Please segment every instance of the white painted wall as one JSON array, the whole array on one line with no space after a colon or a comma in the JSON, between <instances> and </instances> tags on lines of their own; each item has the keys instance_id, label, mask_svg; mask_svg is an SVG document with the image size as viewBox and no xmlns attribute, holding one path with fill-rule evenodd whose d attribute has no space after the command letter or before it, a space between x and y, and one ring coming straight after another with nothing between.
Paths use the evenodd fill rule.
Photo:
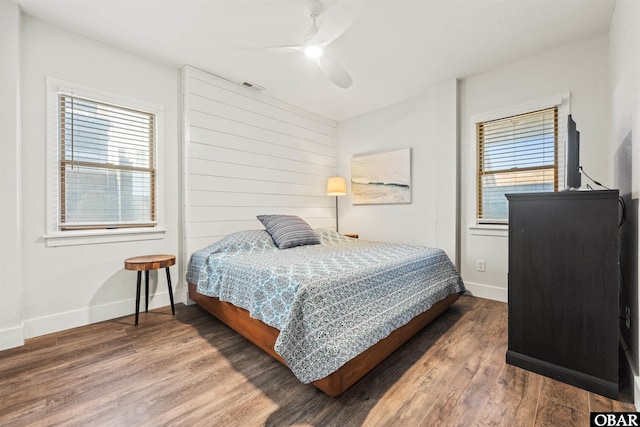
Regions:
<instances>
[{"instance_id":1,"label":"white painted wall","mask_svg":"<svg viewBox=\"0 0 640 427\"><path fill-rule=\"evenodd\" d=\"M616 151L618 147L630 131L640 136L640 55L637 54L640 50L640 2L633 0L617 0L611 23L610 36L610 75L612 103L611 134L610 143L612 152ZM634 171L634 183L639 185L633 189L640 192L640 175ZM639 163L634 161L634 167L640 167Z\"/></svg>"},{"instance_id":2,"label":"white painted wall","mask_svg":"<svg viewBox=\"0 0 640 427\"><path fill-rule=\"evenodd\" d=\"M337 138L335 122L191 67L185 67L183 72L184 90L184 223L184 259L228 234L242 230L264 228L255 216L262 214L285 214L298 215L315 228L335 228L335 199L326 195L327 178L336 173Z\"/></svg>"},{"instance_id":3,"label":"white painted wall","mask_svg":"<svg viewBox=\"0 0 640 427\"><path fill-rule=\"evenodd\" d=\"M640 54L640 3L635 0L617 0L610 30L610 56L609 60L610 74L611 108L610 157L612 161L618 149L628 135L632 135L633 170L632 175L632 197L637 206L640 190ZM640 321L640 315L637 284L627 280L626 286L635 288L628 290L630 297L635 297L636 301L628 301L631 308L631 332L636 334L630 337L629 348L632 359L631 364L635 379L634 384L634 398L636 408L640 408L640 373L638 372L640 348L640 329L638 325ZM636 233L640 226L630 228Z\"/></svg>"},{"instance_id":4,"label":"white painted wall","mask_svg":"<svg viewBox=\"0 0 640 427\"><path fill-rule=\"evenodd\" d=\"M21 120L22 124L21 161L19 165L19 178L22 182L22 190L18 197L22 217L12 224L20 231L22 264L19 283L12 284L22 296L21 307L25 338L134 313L136 273L123 269L124 259L132 256L157 253L171 253L179 255L180 169L180 72L176 69L52 26L29 16L23 15L20 37L22 96ZM46 147L45 80L47 76L164 106L164 163L157 166L163 169L165 193L162 197L166 230L164 239L141 241L58 247L46 247L43 237L45 230L45 157ZM159 283L151 281L155 294L150 300L150 308L169 304L164 275L160 275ZM183 281L178 272L183 259L178 258L178 266L172 268L173 286L180 287ZM2 252L14 249L15 242L2 237Z\"/></svg>"},{"instance_id":5,"label":"white painted wall","mask_svg":"<svg viewBox=\"0 0 640 427\"><path fill-rule=\"evenodd\" d=\"M506 230L473 230L469 228L475 224L476 185L475 180L476 168L475 137L471 120L473 116L571 92L571 111L581 133L581 163L589 175L607 186L611 186L609 166L609 142L610 104L608 85L608 37L604 35L560 48L523 61L465 79L460 84L460 121L462 142L461 205L461 272L468 289L473 295L507 301L508 243ZM476 261L480 259L486 261L486 272L476 272ZM583 175L582 181L583 187L589 182Z\"/></svg>"},{"instance_id":6,"label":"white painted wall","mask_svg":"<svg viewBox=\"0 0 640 427\"><path fill-rule=\"evenodd\" d=\"M373 153L408 148L412 148L412 203L389 205L352 205L349 195L339 198L339 210L340 232L358 234L364 239L407 243L439 247L445 250L452 260L456 262L457 215L457 81L453 79L433 88L423 95L368 113L340 122L338 128L339 147L338 152L338 173L347 179L347 190L350 191L350 162L354 155Z\"/></svg>"},{"instance_id":7,"label":"white painted wall","mask_svg":"<svg viewBox=\"0 0 640 427\"><path fill-rule=\"evenodd\" d=\"M21 221L20 160L21 156L20 142L20 10L15 3L5 0L0 0L0 146L2 150L0 157L0 307L0 349L8 348L22 345L24 340L22 318L22 299L21 242L20 227Z\"/></svg>"}]
</instances>

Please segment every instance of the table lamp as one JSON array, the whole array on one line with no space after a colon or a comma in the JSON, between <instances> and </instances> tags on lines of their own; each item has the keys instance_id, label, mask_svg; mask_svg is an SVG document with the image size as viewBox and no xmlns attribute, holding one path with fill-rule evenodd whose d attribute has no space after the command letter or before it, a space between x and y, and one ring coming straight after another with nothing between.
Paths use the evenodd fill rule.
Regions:
<instances>
[{"instance_id":1,"label":"table lamp","mask_svg":"<svg viewBox=\"0 0 640 427\"><path fill-rule=\"evenodd\" d=\"M329 177L327 184L327 195L336 197L336 201L335 205L336 209L336 232L338 232L338 196L343 196L347 194L346 189L346 182L345 178L336 176L337 177Z\"/></svg>"}]
</instances>

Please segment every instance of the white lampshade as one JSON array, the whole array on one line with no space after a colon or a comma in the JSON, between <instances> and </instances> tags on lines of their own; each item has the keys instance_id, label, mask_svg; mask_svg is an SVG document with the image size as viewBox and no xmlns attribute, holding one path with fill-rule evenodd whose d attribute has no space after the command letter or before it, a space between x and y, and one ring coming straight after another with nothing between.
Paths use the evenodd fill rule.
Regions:
<instances>
[{"instance_id":1,"label":"white lampshade","mask_svg":"<svg viewBox=\"0 0 640 427\"><path fill-rule=\"evenodd\" d=\"M347 194L346 187L346 183L345 178L341 177L329 177L327 184L327 195L332 196L343 196Z\"/></svg>"}]
</instances>

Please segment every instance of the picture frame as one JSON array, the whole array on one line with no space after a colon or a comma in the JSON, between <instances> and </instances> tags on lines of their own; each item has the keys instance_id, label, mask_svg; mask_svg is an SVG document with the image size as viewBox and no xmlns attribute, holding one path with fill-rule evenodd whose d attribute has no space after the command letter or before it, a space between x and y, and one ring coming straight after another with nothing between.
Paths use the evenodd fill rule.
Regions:
<instances>
[{"instance_id":1,"label":"picture frame","mask_svg":"<svg viewBox=\"0 0 640 427\"><path fill-rule=\"evenodd\" d=\"M351 200L354 205L385 204L409 204L412 200L412 191L411 148L353 156L351 162Z\"/></svg>"}]
</instances>

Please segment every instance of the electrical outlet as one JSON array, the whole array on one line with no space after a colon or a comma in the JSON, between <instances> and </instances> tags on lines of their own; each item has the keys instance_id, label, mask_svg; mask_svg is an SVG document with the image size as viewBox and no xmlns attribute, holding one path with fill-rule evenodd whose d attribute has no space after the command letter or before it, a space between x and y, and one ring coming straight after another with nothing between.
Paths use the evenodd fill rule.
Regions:
<instances>
[{"instance_id":1,"label":"electrical outlet","mask_svg":"<svg viewBox=\"0 0 640 427\"><path fill-rule=\"evenodd\" d=\"M476 270L480 272L485 272L486 264L485 265L485 260L481 260L479 259L477 260L476 261Z\"/></svg>"},{"instance_id":2,"label":"electrical outlet","mask_svg":"<svg viewBox=\"0 0 640 427\"><path fill-rule=\"evenodd\" d=\"M630 319L630 309L628 305L625 308L625 324L627 329L630 329L631 324Z\"/></svg>"}]
</instances>

